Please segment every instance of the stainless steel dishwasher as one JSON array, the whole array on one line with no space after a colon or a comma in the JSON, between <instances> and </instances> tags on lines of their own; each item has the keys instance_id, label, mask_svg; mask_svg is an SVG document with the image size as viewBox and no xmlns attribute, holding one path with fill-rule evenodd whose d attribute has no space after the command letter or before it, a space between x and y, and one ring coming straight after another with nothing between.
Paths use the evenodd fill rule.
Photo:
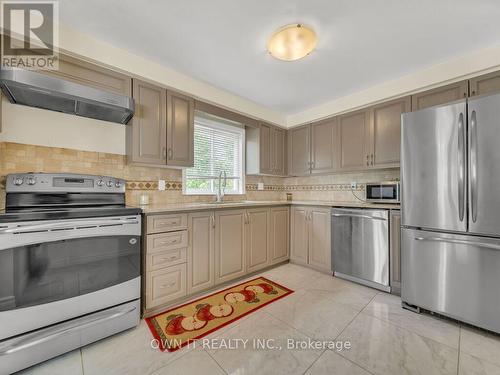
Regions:
<instances>
[{"instance_id":1,"label":"stainless steel dishwasher","mask_svg":"<svg viewBox=\"0 0 500 375\"><path fill-rule=\"evenodd\" d=\"M362 209L332 208L332 267L335 276L359 283L385 291L390 292L389 279L389 236L388 211L380 209Z\"/></svg>"}]
</instances>

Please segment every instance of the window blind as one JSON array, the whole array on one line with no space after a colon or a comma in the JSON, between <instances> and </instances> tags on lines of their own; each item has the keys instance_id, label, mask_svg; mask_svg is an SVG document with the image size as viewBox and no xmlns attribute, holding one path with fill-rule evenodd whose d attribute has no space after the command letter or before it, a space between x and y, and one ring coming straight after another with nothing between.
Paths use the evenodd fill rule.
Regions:
<instances>
[{"instance_id":1,"label":"window blind","mask_svg":"<svg viewBox=\"0 0 500 375\"><path fill-rule=\"evenodd\" d=\"M194 167L185 170L185 192L189 194L215 194L218 188L218 178L220 173L225 171L227 175L227 182L225 192L232 194L243 194L243 151L244 129L207 119L196 117L194 128Z\"/></svg>"}]
</instances>

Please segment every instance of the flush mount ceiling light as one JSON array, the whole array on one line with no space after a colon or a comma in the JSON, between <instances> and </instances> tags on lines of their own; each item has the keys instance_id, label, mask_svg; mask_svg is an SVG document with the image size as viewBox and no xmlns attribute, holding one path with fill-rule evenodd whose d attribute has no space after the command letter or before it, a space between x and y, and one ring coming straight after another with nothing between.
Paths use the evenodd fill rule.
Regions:
<instances>
[{"instance_id":1,"label":"flush mount ceiling light","mask_svg":"<svg viewBox=\"0 0 500 375\"><path fill-rule=\"evenodd\" d=\"M297 60L304 57L313 51L317 43L317 37L315 32L311 28L301 24L291 24L282 27L275 31L270 38L267 44L268 52L274 57L281 60L290 61Z\"/></svg>"}]
</instances>

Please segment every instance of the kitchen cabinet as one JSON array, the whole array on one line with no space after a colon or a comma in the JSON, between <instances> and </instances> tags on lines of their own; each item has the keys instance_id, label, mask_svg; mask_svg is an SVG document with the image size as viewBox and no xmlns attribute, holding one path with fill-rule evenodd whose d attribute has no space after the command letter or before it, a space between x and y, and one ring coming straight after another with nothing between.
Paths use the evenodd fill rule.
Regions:
<instances>
[{"instance_id":1,"label":"kitchen cabinet","mask_svg":"<svg viewBox=\"0 0 500 375\"><path fill-rule=\"evenodd\" d=\"M487 94L500 93L500 71L495 72L472 78L469 80L470 88L470 96L482 95Z\"/></svg>"},{"instance_id":2,"label":"kitchen cabinet","mask_svg":"<svg viewBox=\"0 0 500 375\"><path fill-rule=\"evenodd\" d=\"M391 293L395 294L400 295L401 291L401 216L400 211L396 210L391 210L390 215L390 279Z\"/></svg>"},{"instance_id":3,"label":"kitchen cabinet","mask_svg":"<svg viewBox=\"0 0 500 375\"><path fill-rule=\"evenodd\" d=\"M286 158L285 154L286 146L286 130L264 123L260 123L258 128L246 127L246 173L252 175L274 175L281 176L285 175L285 162Z\"/></svg>"},{"instance_id":4,"label":"kitchen cabinet","mask_svg":"<svg viewBox=\"0 0 500 375\"><path fill-rule=\"evenodd\" d=\"M338 169L339 153L339 142L337 118L334 118L316 123L310 124L311 144L311 173L313 174L334 172Z\"/></svg>"},{"instance_id":5,"label":"kitchen cabinet","mask_svg":"<svg viewBox=\"0 0 500 375\"><path fill-rule=\"evenodd\" d=\"M167 166L174 166L189 167L194 165L194 100L187 96L177 93L171 91L167 91Z\"/></svg>"},{"instance_id":6,"label":"kitchen cabinet","mask_svg":"<svg viewBox=\"0 0 500 375\"><path fill-rule=\"evenodd\" d=\"M411 103L411 98L407 96L398 99L376 105L370 108L370 118L368 142L368 151L370 167L379 168L399 167L400 159L401 129L401 114L410 111Z\"/></svg>"},{"instance_id":7,"label":"kitchen cabinet","mask_svg":"<svg viewBox=\"0 0 500 375\"><path fill-rule=\"evenodd\" d=\"M131 123L127 128L127 154L129 162L156 165L166 165L166 144L167 140L166 127L167 105L166 90L160 87L138 80L134 79L133 86L133 97L135 101L135 113Z\"/></svg>"},{"instance_id":8,"label":"kitchen cabinet","mask_svg":"<svg viewBox=\"0 0 500 375\"><path fill-rule=\"evenodd\" d=\"M214 269L215 263L215 245L214 241L215 227L215 215L214 211L204 211L189 214L188 220L189 242L188 253L187 288L188 294L195 293L209 288L213 286L215 282L215 273Z\"/></svg>"},{"instance_id":9,"label":"kitchen cabinet","mask_svg":"<svg viewBox=\"0 0 500 375\"><path fill-rule=\"evenodd\" d=\"M327 208L312 207L309 211L309 224L308 243L309 247L308 252L308 264L314 267L327 271L331 271L331 210Z\"/></svg>"},{"instance_id":10,"label":"kitchen cabinet","mask_svg":"<svg viewBox=\"0 0 500 375\"><path fill-rule=\"evenodd\" d=\"M311 161L310 160L310 126L306 125L290 129L288 132L288 173L293 176L302 176L310 174Z\"/></svg>"},{"instance_id":11,"label":"kitchen cabinet","mask_svg":"<svg viewBox=\"0 0 500 375\"><path fill-rule=\"evenodd\" d=\"M352 170L367 169L371 164L371 157L369 152L370 148L369 144L370 126L369 128L370 112L368 108L363 110L357 111L339 116L338 120L339 124L340 150L340 170Z\"/></svg>"},{"instance_id":12,"label":"kitchen cabinet","mask_svg":"<svg viewBox=\"0 0 500 375\"><path fill-rule=\"evenodd\" d=\"M288 259L289 257L289 219L290 211L288 207L284 206L285 207L272 207L270 210L270 263L273 264L279 263Z\"/></svg>"},{"instance_id":13,"label":"kitchen cabinet","mask_svg":"<svg viewBox=\"0 0 500 375\"><path fill-rule=\"evenodd\" d=\"M146 276L146 308L152 308L169 302L182 297L186 296L187 292L186 287L186 264L179 264L163 269L148 272Z\"/></svg>"},{"instance_id":14,"label":"kitchen cabinet","mask_svg":"<svg viewBox=\"0 0 500 375\"><path fill-rule=\"evenodd\" d=\"M292 208L291 247L291 254L290 258L293 262L309 266L327 272L331 272L331 224L330 209L322 207L297 206Z\"/></svg>"},{"instance_id":15,"label":"kitchen cabinet","mask_svg":"<svg viewBox=\"0 0 500 375\"><path fill-rule=\"evenodd\" d=\"M468 90L469 82L465 80L430 90L415 94L411 96L411 107L412 111L423 109L429 107L443 104L467 97L468 95Z\"/></svg>"},{"instance_id":16,"label":"kitchen cabinet","mask_svg":"<svg viewBox=\"0 0 500 375\"><path fill-rule=\"evenodd\" d=\"M61 54L59 57L59 65L58 70L39 70L40 73L46 74L79 84L110 92L128 96L131 96L132 90L132 81L131 77L114 71L85 61Z\"/></svg>"},{"instance_id":17,"label":"kitchen cabinet","mask_svg":"<svg viewBox=\"0 0 500 375\"><path fill-rule=\"evenodd\" d=\"M269 265L270 249L270 208L262 208L246 209L246 231L245 235L247 260L247 272L252 272L263 268Z\"/></svg>"},{"instance_id":18,"label":"kitchen cabinet","mask_svg":"<svg viewBox=\"0 0 500 375\"><path fill-rule=\"evenodd\" d=\"M245 247L245 234L246 210L225 210L215 212L215 285L244 275L246 270Z\"/></svg>"}]
</instances>

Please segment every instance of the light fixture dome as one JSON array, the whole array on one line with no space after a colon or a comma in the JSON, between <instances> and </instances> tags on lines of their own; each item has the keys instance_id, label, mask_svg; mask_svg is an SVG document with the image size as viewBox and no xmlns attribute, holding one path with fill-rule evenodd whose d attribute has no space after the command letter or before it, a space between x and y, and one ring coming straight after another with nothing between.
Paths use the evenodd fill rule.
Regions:
<instances>
[{"instance_id":1,"label":"light fixture dome","mask_svg":"<svg viewBox=\"0 0 500 375\"><path fill-rule=\"evenodd\" d=\"M312 52L316 46L317 42L317 36L313 29L302 24L295 23L283 26L274 32L268 41L267 46L268 52L274 57L281 60L290 61L297 60L304 57Z\"/></svg>"}]
</instances>

